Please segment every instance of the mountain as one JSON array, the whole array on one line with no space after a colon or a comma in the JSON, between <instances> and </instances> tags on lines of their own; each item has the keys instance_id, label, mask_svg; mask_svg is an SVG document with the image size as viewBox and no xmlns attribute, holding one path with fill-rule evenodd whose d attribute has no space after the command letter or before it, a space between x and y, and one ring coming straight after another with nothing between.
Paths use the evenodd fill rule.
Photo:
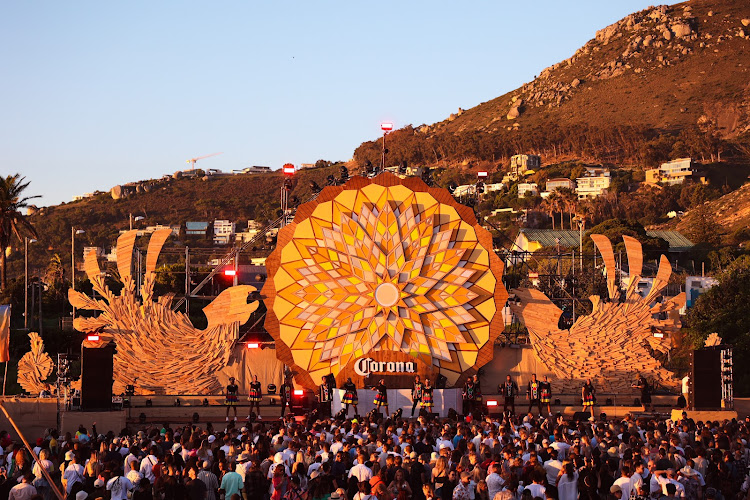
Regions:
<instances>
[{"instance_id":1,"label":"mountain","mask_svg":"<svg viewBox=\"0 0 750 500\"><path fill-rule=\"evenodd\" d=\"M669 155L650 157L644 151L646 145L664 134L686 134L693 155L708 157L720 153L714 142L746 136L750 129L750 3L743 0L693 0L669 6L662 5L634 13L598 31L596 36L567 59L545 69L531 82L471 109L459 111L439 123L406 128L389 140L390 160L450 164L478 161L496 162L518 152L535 151L549 157L572 155L606 161L654 164ZM361 162L377 158L380 141L362 143L354 157ZM699 144L708 137L710 144Z\"/></svg>"}]
</instances>

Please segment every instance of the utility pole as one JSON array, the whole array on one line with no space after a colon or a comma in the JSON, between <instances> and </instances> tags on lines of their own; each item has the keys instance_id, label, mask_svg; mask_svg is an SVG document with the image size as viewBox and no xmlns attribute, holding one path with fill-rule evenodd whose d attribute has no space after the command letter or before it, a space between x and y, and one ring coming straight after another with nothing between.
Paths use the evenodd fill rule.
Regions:
<instances>
[{"instance_id":1,"label":"utility pole","mask_svg":"<svg viewBox=\"0 0 750 500\"><path fill-rule=\"evenodd\" d=\"M189 309L190 287L190 263L189 248L187 245L185 248L185 314L189 316Z\"/></svg>"}]
</instances>

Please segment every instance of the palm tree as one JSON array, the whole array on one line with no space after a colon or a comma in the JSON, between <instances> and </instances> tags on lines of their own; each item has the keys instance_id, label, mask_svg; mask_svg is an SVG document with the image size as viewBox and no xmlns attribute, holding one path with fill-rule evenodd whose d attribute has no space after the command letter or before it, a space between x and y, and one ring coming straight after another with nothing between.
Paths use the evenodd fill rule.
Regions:
<instances>
[{"instance_id":1,"label":"palm tree","mask_svg":"<svg viewBox=\"0 0 750 500\"><path fill-rule=\"evenodd\" d=\"M28 186L30 182L24 182L25 178L17 174L0 179L0 250L0 275L0 289L5 290L7 285L6 266L6 250L10 245L13 234L21 241L22 233L34 237L38 236L35 229L22 212L28 205L28 201L39 196L22 197L22 193Z\"/></svg>"}]
</instances>

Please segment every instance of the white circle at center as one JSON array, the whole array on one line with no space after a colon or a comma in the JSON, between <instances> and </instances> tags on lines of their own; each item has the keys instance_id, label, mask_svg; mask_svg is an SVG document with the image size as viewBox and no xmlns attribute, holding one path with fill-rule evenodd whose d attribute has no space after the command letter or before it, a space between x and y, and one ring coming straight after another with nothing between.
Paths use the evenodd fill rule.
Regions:
<instances>
[{"instance_id":1,"label":"white circle at center","mask_svg":"<svg viewBox=\"0 0 750 500\"><path fill-rule=\"evenodd\" d=\"M399 290L397 286L392 283L382 283L375 289L375 299L378 304L383 307L391 307L397 303L399 299Z\"/></svg>"}]
</instances>

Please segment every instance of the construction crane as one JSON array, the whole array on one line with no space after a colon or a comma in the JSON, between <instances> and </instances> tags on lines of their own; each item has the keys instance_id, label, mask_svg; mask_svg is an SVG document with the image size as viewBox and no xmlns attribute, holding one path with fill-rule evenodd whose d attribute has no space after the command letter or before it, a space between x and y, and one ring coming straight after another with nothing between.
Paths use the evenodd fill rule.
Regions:
<instances>
[{"instance_id":1,"label":"construction crane","mask_svg":"<svg viewBox=\"0 0 750 500\"><path fill-rule=\"evenodd\" d=\"M195 169L195 163L199 160L206 158L223 154L223 152L217 152L219 153L215 153L203 156L190 159L186 160L186 164L187 163L191 164L191 169Z\"/></svg>"}]
</instances>

